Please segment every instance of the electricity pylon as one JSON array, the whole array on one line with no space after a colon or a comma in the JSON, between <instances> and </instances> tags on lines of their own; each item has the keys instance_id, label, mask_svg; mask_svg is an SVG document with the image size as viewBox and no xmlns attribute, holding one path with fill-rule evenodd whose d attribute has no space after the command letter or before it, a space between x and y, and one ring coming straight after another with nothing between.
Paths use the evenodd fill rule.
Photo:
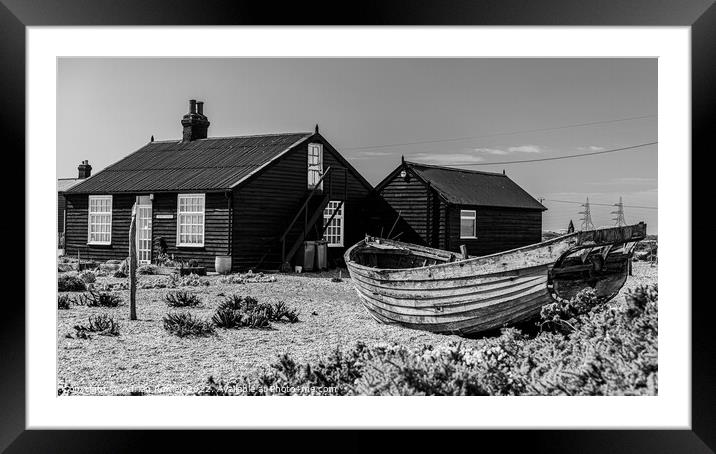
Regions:
<instances>
[{"instance_id":1,"label":"electricity pylon","mask_svg":"<svg viewBox=\"0 0 716 454\"><path fill-rule=\"evenodd\" d=\"M591 217L590 206L588 196L585 204L582 204L582 207L584 207L584 211L577 213L584 215L580 220L582 221L581 226L581 231L588 230L594 230L595 228Z\"/></svg>"},{"instance_id":2,"label":"electricity pylon","mask_svg":"<svg viewBox=\"0 0 716 454\"><path fill-rule=\"evenodd\" d=\"M617 211L614 211L610 213L618 215L616 217L612 219L616 222L616 226L620 227L626 225L626 223L624 215L624 209L621 195L619 201L619 202L620 203L613 205L617 207Z\"/></svg>"}]
</instances>

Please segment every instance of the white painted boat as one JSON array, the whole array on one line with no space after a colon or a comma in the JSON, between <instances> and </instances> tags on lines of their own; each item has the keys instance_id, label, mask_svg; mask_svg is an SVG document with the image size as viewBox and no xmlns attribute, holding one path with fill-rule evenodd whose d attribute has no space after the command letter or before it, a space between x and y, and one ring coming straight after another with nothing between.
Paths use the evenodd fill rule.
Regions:
<instances>
[{"instance_id":1,"label":"white painted boat","mask_svg":"<svg viewBox=\"0 0 716 454\"><path fill-rule=\"evenodd\" d=\"M379 322L440 333L471 334L504 326L528 319L538 314L542 306L560 298L569 299L585 288L592 286L601 300L607 301L618 293L629 275L633 246L646 236L646 224L640 223L634 225L577 232L525 247L481 257L467 257L458 253L380 238L367 237L347 250L344 256L353 284L368 312Z\"/></svg>"}]
</instances>

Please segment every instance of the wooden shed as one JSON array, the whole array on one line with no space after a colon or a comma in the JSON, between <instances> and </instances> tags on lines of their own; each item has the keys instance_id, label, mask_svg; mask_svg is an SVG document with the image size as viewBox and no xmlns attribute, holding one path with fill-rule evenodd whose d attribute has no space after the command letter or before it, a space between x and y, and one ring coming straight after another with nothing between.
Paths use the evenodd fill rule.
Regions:
<instances>
[{"instance_id":1,"label":"wooden shed","mask_svg":"<svg viewBox=\"0 0 716 454\"><path fill-rule=\"evenodd\" d=\"M58 247L64 247L65 215L65 209L66 205L65 192L73 186L90 176L92 168L88 161L84 159L78 167L78 178L61 178L57 179L57 217Z\"/></svg>"},{"instance_id":2,"label":"wooden shed","mask_svg":"<svg viewBox=\"0 0 716 454\"><path fill-rule=\"evenodd\" d=\"M423 244L438 248L455 251L464 243L470 255L484 255L541 242L542 213L546 208L503 173L495 173L467 170L404 161L375 188L378 192L421 238Z\"/></svg>"},{"instance_id":3,"label":"wooden shed","mask_svg":"<svg viewBox=\"0 0 716 454\"><path fill-rule=\"evenodd\" d=\"M214 270L215 256L231 256L233 271L249 269L278 269L293 262L300 252L304 241L323 239L328 242L329 263L340 261L345 248L358 241L368 232L366 207L373 188L319 132L317 125L313 132L283 133L246 136L207 138L209 122L203 111L203 103L191 100L189 113L182 118L183 136L181 140L151 141L132 154L66 191L66 254L95 260L124 259L128 256L129 230L132 207L137 201L138 259L143 263L151 263L160 251L183 261L195 259L209 270Z\"/></svg>"}]
</instances>

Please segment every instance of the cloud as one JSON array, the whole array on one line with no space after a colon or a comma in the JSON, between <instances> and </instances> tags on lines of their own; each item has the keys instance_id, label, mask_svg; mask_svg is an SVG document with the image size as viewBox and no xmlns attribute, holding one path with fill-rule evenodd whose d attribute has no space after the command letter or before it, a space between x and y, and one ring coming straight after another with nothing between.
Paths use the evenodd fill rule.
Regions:
<instances>
[{"instance_id":1,"label":"cloud","mask_svg":"<svg viewBox=\"0 0 716 454\"><path fill-rule=\"evenodd\" d=\"M380 157L392 155L393 153L389 151L381 151L370 150L366 151L358 151L350 153L349 156L354 159L364 159L376 157Z\"/></svg>"},{"instance_id":2,"label":"cloud","mask_svg":"<svg viewBox=\"0 0 716 454\"><path fill-rule=\"evenodd\" d=\"M510 147L508 149L509 152L530 153L538 153L542 152L542 150L539 146L535 145L520 145L522 146Z\"/></svg>"},{"instance_id":3,"label":"cloud","mask_svg":"<svg viewBox=\"0 0 716 454\"><path fill-rule=\"evenodd\" d=\"M578 147L578 150L583 151L589 151L593 152L598 151L602 151L606 149L604 147L589 145L591 146Z\"/></svg>"},{"instance_id":4,"label":"cloud","mask_svg":"<svg viewBox=\"0 0 716 454\"><path fill-rule=\"evenodd\" d=\"M534 145L522 145L518 146L507 147L506 149L490 148L475 148L474 151L481 153L496 155L506 155L514 153L539 153L543 151L540 146Z\"/></svg>"},{"instance_id":5,"label":"cloud","mask_svg":"<svg viewBox=\"0 0 716 454\"><path fill-rule=\"evenodd\" d=\"M474 163L483 162L484 158L471 153L416 153L406 157L406 160L412 160L418 162L430 164L447 165L462 163Z\"/></svg>"},{"instance_id":6,"label":"cloud","mask_svg":"<svg viewBox=\"0 0 716 454\"><path fill-rule=\"evenodd\" d=\"M496 155L504 155L509 154L509 151L504 150L500 149L486 148L474 148L475 151L480 153L484 153Z\"/></svg>"}]
</instances>

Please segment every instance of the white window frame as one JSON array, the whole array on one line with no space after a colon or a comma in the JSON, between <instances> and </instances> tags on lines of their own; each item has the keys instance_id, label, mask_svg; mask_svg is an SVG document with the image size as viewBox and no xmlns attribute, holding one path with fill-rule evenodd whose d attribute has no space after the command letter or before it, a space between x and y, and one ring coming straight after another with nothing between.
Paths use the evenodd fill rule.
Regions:
<instances>
[{"instance_id":1,"label":"white window frame","mask_svg":"<svg viewBox=\"0 0 716 454\"><path fill-rule=\"evenodd\" d=\"M337 213L335 217L333 218L332 223L338 219L340 219L340 243L332 243L328 242L327 245L329 247L344 247L345 239L345 201L340 207L340 213ZM333 212L325 213L333 203L338 204L342 202L338 200L330 200L326 208L324 209L323 220L324 223L329 219ZM330 224L324 232L323 239L326 240L327 232L330 227Z\"/></svg>"},{"instance_id":2,"label":"white window frame","mask_svg":"<svg viewBox=\"0 0 716 454\"><path fill-rule=\"evenodd\" d=\"M112 217L113 199L112 195L90 195L88 198L88 228L87 245L111 245L112 235ZM109 215L109 241L100 241L92 239L92 224L93 216L98 216L101 215ZM92 213L92 200L109 200L109 211Z\"/></svg>"},{"instance_id":3,"label":"white window frame","mask_svg":"<svg viewBox=\"0 0 716 454\"><path fill-rule=\"evenodd\" d=\"M195 193L193 194L177 194L177 207L176 211L177 217L176 243L177 247L204 247L206 233L205 229L206 221L206 198L204 193ZM201 243L185 243L181 242L181 235L180 231L182 215L186 215L187 214L194 215L201 214ZM181 198L201 198L203 210L200 212L180 212L181 202Z\"/></svg>"},{"instance_id":4,"label":"white window frame","mask_svg":"<svg viewBox=\"0 0 716 454\"><path fill-rule=\"evenodd\" d=\"M464 210L460 209L460 239L477 239L477 227L476 210ZM463 219L470 219L473 223L473 236L463 236L462 231L462 223Z\"/></svg>"},{"instance_id":5,"label":"white window frame","mask_svg":"<svg viewBox=\"0 0 716 454\"><path fill-rule=\"evenodd\" d=\"M323 144L319 143L309 143L307 150L307 183L308 189L313 189L316 185L313 183L318 180L322 177L324 169L323 164ZM317 166L319 167L317 174L317 178L312 181L312 175L316 173L312 171L312 166L310 162L311 156L311 150L318 150L318 158L319 162ZM323 189L323 180L318 185L318 189L321 190Z\"/></svg>"}]
</instances>

